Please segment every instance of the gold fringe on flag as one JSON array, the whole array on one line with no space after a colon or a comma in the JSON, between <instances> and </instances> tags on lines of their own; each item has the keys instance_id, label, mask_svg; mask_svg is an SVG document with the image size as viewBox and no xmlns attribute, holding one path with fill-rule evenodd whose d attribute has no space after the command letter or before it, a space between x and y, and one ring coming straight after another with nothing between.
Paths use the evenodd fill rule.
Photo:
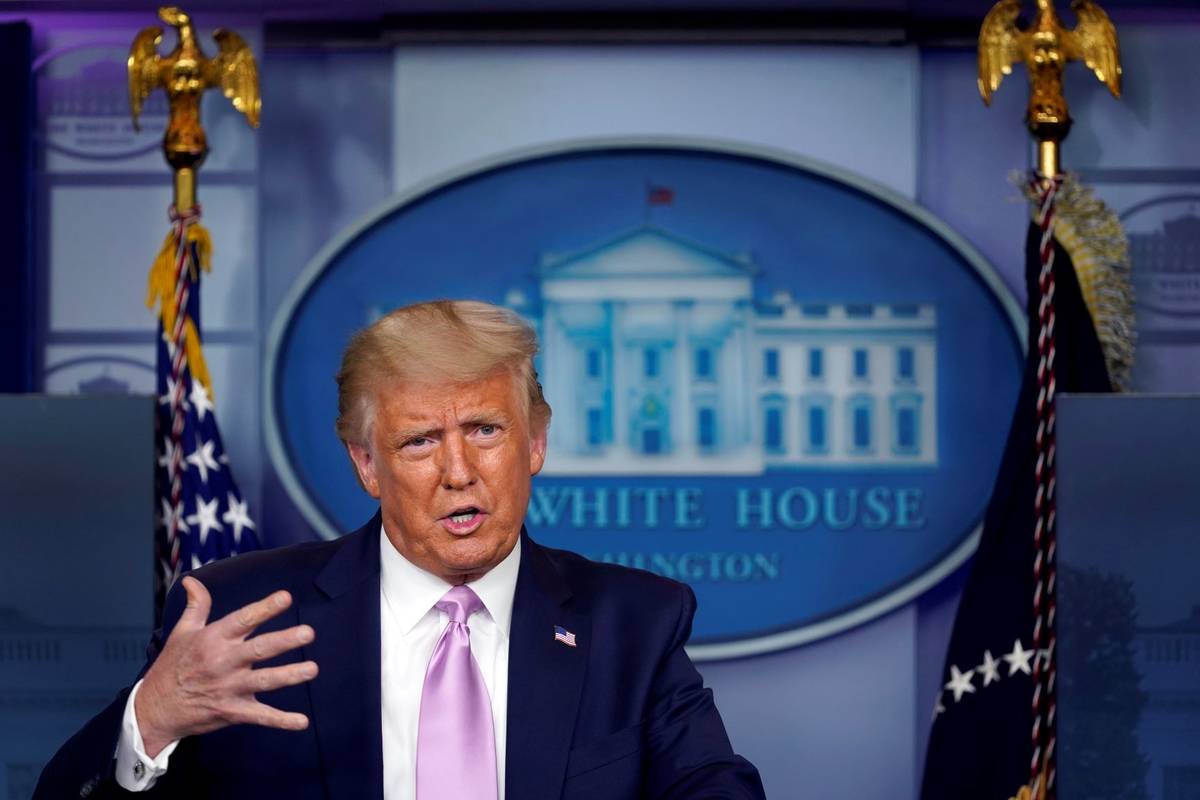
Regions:
<instances>
[{"instance_id":1,"label":"gold fringe on flag","mask_svg":"<svg viewBox=\"0 0 1200 800\"><path fill-rule=\"evenodd\" d=\"M177 312L175 294L175 259L179 248L174 226L166 237L162 247L149 272L146 305L153 310L158 304L163 330L169 332L174 329ZM193 379L199 381L209 393L210 398L214 397L210 378L204 358L199 337L192 320L189 316L184 321L184 332L187 362ZM209 273L212 247L211 234L200 224L195 222L186 226L186 236L189 244L194 247L201 270ZM198 275L192 273L194 291L198 289Z\"/></svg>"},{"instance_id":2,"label":"gold fringe on flag","mask_svg":"<svg viewBox=\"0 0 1200 800\"><path fill-rule=\"evenodd\" d=\"M1134 306L1135 292L1132 284L1127 237L1116 214L1073 174L1067 173L1056 200L1055 237L1071 257L1080 288L1098 335L1114 391L1130 390L1137 338ZM1032 203L1036 214L1036 198L1030 191L1026 173L1014 173L1013 179Z\"/></svg>"}]
</instances>

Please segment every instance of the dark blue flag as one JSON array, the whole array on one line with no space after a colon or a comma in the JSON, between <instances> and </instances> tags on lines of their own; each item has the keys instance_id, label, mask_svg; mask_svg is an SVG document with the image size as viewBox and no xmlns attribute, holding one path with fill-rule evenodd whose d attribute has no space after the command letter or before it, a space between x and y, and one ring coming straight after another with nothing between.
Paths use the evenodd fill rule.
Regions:
<instances>
[{"instance_id":1,"label":"dark blue flag","mask_svg":"<svg viewBox=\"0 0 1200 800\"><path fill-rule=\"evenodd\" d=\"M1039 414L1038 403L1041 318L1041 228L1031 224L1026 243L1026 281L1029 294L1029 356L1002 463L985 516L981 541L962 597L949 646L925 764L921 800L1009 800L1031 783L1031 767L1034 762L1034 676L1049 664L1049 630L1041 630L1040 647L1035 641L1034 578ZM1111 392L1104 354L1068 253L1054 240L1053 365L1057 392ZM1040 730L1041 748L1045 748L1052 720Z\"/></svg>"}]
</instances>

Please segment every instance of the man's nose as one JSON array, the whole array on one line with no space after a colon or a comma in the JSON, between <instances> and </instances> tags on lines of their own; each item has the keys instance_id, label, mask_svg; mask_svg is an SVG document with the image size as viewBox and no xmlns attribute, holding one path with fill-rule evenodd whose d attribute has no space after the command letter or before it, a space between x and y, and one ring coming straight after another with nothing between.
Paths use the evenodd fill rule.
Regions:
<instances>
[{"instance_id":1,"label":"man's nose","mask_svg":"<svg viewBox=\"0 0 1200 800\"><path fill-rule=\"evenodd\" d=\"M472 452L463 436L450 436L445 439L443 450L442 477L442 486L447 489L462 489L474 484L477 475Z\"/></svg>"}]
</instances>

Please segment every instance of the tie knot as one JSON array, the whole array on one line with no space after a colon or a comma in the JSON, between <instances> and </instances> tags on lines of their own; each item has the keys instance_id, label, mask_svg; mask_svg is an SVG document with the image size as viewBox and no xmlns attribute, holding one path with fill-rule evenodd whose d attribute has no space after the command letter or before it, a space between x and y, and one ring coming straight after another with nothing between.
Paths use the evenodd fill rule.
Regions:
<instances>
[{"instance_id":1,"label":"tie knot","mask_svg":"<svg viewBox=\"0 0 1200 800\"><path fill-rule=\"evenodd\" d=\"M471 615L485 606L472 589L465 585L458 585L449 590L434 606L449 615L452 622L465 624Z\"/></svg>"}]
</instances>

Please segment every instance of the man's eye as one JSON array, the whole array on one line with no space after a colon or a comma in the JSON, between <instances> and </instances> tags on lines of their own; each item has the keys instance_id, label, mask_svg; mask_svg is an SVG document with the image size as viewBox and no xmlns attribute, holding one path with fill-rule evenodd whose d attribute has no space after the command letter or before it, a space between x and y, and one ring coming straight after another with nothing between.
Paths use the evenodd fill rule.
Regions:
<instances>
[{"instance_id":1,"label":"man's eye","mask_svg":"<svg viewBox=\"0 0 1200 800\"><path fill-rule=\"evenodd\" d=\"M421 446L429 442L429 439L426 437L413 437L405 442L405 447L414 446Z\"/></svg>"},{"instance_id":2,"label":"man's eye","mask_svg":"<svg viewBox=\"0 0 1200 800\"><path fill-rule=\"evenodd\" d=\"M481 425L478 430L482 435L487 436L491 436L497 433L499 429L497 425Z\"/></svg>"}]
</instances>

